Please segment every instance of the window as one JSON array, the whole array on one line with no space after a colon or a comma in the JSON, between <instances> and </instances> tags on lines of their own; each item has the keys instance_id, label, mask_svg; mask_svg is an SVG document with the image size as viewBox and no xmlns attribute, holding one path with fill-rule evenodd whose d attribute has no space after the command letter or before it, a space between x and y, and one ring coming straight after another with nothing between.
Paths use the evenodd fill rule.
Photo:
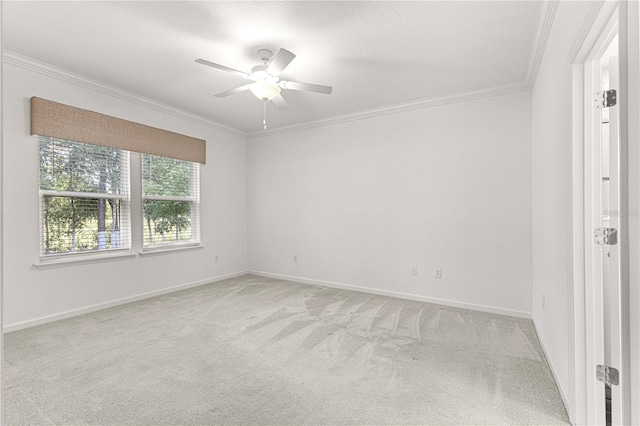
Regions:
<instances>
[{"instance_id":1,"label":"window","mask_svg":"<svg viewBox=\"0 0 640 426\"><path fill-rule=\"evenodd\" d=\"M129 153L122 150L85 144L46 137L38 137L40 164L40 249L42 257L53 257L66 254L124 249L130 249L129 204Z\"/></svg>"},{"instance_id":2,"label":"window","mask_svg":"<svg viewBox=\"0 0 640 426\"><path fill-rule=\"evenodd\" d=\"M105 251L170 249L200 244L199 217L199 180L200 164L206 164L206 141L169 131L40 98L33 96L31 100L31 134L38 136L40 167L40 260L52 260L50 264L73 262L79 259L61 259L78 253L93 254ZM134 200L130 199L130 185L143 191ZM132 225L131 211L137 212ZM136 164L132 174L129 164ZM128 252L125 257L136 256Z\"/></svg>"},{"instance_id":3,"label":"window","mask_svg":"<svg viewBox=\"0 0 640 426\"><path fill-rule=\"evenodd\" d=\"M128 151L46 137L38 137L40 164L40 223L41 257L52 258L65 255L124 249L131 248L129 183L130 175L130 155ZM136 180L135 185L142 185L142 206L143 218L141 230L135 230L142 236L143 248L148 250L172 246L199 244L199 163L146 154L141 154L142 170L142 181Z\"/></svg>"},{"instance_id":4,"label":"window","mask_svg":"<svg viewBox=\"0 0 640 426\"><path fill-rule=\"evenodd\" d=\"M199 224L199 163L146 154L142 154L143 222L143 249L149 249L171 245L183 245L196 244L200 243Z\"/></svg>"}]
</instances>

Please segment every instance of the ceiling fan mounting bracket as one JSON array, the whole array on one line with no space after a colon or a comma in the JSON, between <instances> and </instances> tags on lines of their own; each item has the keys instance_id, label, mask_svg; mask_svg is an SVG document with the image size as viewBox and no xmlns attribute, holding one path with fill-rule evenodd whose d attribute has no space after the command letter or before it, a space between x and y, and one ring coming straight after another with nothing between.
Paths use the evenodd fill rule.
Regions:
<instances>
[{"instance_id":1,"label":"ceiling fan mounting bracket","mask_svg":"<svg viewBox=\"0 0 640 426\"><path fill-rule=\"evenodd\" d=\"M273 53L271 50L262 48L262 49L257 50L256 54L260 60L261 59L265 64L273 57Z\"/></svg>"}]
</instances>

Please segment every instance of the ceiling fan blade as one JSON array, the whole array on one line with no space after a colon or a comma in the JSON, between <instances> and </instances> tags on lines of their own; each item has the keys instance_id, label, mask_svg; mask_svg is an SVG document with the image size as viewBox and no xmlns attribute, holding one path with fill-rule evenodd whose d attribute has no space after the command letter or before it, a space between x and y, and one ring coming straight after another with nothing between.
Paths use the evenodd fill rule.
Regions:
<instances>
[{"instance_id":1,"label":"ceiling fan blade","mask_svg":"<svg viewBox=\"0 0 640 426\"><path fill-rule=\"evenodd\" d=\"M239 87L222 92L215 95L217 97L221 98L225 97L248 90L250 87L252 83L251 83Z\"/></svg>"},{"instance_id":2,"label":"ceiling fan blade","mask_svg":"<svg viewBox=\"0 0 640 426\"><path fill-rule=\"evenodd\" d=\"M331 94L332 90L332 86L328 86L313 84L305 83L290 81L281 81L277 84L279 84L281 88L286 89L312 92L326 94Z\"/></svg>"},{"instance_id":3,"label":"ceiling fan blade","mask_svg":"<svg viewBox=\"0 0 640 426\"><path fill-rule=\"evenodd\" d=\"M289 64L295 57L296 55L289 51L285 49L281 48L277 53L268 67L266 71L269 74L277 77Z\"/></svg>"},{"instance_id":4,"label":"ceiling fan blade","mask_svg":"<svg viewBox=\"0 0 640 426\"><path fill-rule=\"evenodd\" d=\"M285 110L289 109L289 106L281 94L277 94L276 96L271 99L276 106L277 106L279 110Z\"/></svg>"},{"instance_id":5,"label":"ceiling fan blade","mask_svg":"<svg viewBox=\"0 0 640 426\"><path fill-rule=\"evenodd\" d=\"M204 65L208 66L228 72L247 78L248 74L241 71L218 64L202 59L198 59L194 62Z\"/></svg>"}]
</instances>

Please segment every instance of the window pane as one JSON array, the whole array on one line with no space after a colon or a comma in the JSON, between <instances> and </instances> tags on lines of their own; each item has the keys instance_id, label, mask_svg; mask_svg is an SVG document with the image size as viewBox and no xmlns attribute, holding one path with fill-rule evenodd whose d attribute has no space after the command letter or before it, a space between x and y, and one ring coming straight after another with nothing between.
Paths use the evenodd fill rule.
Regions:
<instances>
[{"instance_id":1,"label":"window pane","mask_svg":"<svg viewBox=\"0 0 640 426\"><path fill-rule=\"evenodd\" d=\"M143 205L144 217L144 246L154 245L173 244L184 242L193 242L198 240L192 234L192 218L195 204L187 201L167 201L145 200Z\"/></svg>"},{"instance_id":2,"label":"window pane","mask_svg":"<svg viewBox=\"0 0 640 426\"><path fill-rule=\"evenodd\" d=\"M143 218L143 247L149 247L199 242L199 165L196 163L168 158L142 154Z\"/></svg>"},{"instance_id":3,"label":"window pane","mask_svg":"<svg viewBox=\"0 0 640 426\"><path fill-rule=\"evenodd\" d=\"M42 224L42 246L43 254L55 254L112 249L117 249L127 245L122 232L122 217L123 211L121 199L99 199L49 196L43 195L42 200L41 212Z\"/></svg>"},{"instance_id":4,"label":"window pane","mask_svg":"<svg viewBox=\"0 0 640 426\"><path fill-rule=\"evenodd\" d=\"M41 255L52 255L126 248L130 248L129 173L129 153L126 151L45 137L38 137L40 168L40 227Z\"/></svg>"},{"instance_id":5,"label":"window pane","mask_svg":"<svg viewBox=\"0 0 640 426\"><path fill-rule=\"evenodd\" d=\"M122 188L127 187L122 183L123 169L122 156L125 152L115 149L44 137L39 137L40 168L40 189L47 190L93 193L122 194Z\"/></svg>"},{"instance_id":6,"label":"window pane","mask_svg":"<svg viewBox=\"0 0 640 426\"><path fill-rule=\"evenodd\" d=\"M142 159L143 195L186 197L195 196L194 189L194 184L192 176L196 165L190 162L168 158L143 154Z\"/></svg>"}]
</instances>

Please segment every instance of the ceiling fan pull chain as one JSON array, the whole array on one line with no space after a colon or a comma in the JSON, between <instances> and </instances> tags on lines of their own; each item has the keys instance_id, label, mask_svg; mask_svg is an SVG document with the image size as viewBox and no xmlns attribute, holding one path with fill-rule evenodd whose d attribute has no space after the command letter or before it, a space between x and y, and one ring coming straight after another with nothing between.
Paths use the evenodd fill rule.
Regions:
<instances>
[{"instance_id":1,"label":"ceiling fan pull chain","mask_svg":"<svg viewBox=\"0 0 640 426\"><path fill-rule=\"evenodd\" d=\"M263 101L263 126L264 130L267 130L267 101L265 98Z\"/></svg>"}]
</instances>

